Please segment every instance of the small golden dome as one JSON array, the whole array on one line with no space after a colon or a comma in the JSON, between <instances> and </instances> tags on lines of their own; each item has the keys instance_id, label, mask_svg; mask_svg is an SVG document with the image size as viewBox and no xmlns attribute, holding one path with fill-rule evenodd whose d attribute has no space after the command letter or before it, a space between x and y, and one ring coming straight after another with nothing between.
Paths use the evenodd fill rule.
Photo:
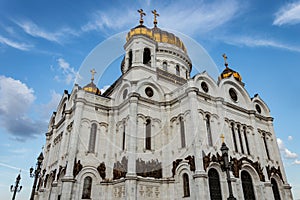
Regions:
<instances>
[{"instance_id":1,"label":"small golden dome","mask_svg":"<svg viewBox=\"0 0 300 200\"><path fill-rule=\"evenodd\" d=\"M84 91L98 95L101 95L101 91L96 87L96 85L92 82L83 87L83 89Z\"/></svg>"},{"instance_id":2,"label":"small golden dome","mask_svg":"<svg viewBox=\"0 0 300 200\"><path fill-rule=\"evenodd\" d=\"M186 54L187 52L186 48L185 46L181 40L176 36L173 34L166 31L164 31L156 27L150 29L143 25L140 25L134 28L129 31L126 38L126 42L128 42L133 36L138 35L142 35L147 37L157 42L162 43L166 43L174 45L178 47L184 51Z\"/></svg>"},{"instance_id":3,"label":"small golden dome","mask_svg":"<svg viewBox=\"0 0 300 200\"><path fill-rule=\"evenodd\" d=\"M237 80L241 82L242 80L242 79L241 75L237 72L227 67L226 68L221 74L219 78L222 79L228 78L232 76Z\"/></svg>"},{"instance_id":4,"label":"small golden dome","mask_svg":"<svg viewBox=\"0 0 300 200\"><path fill-rule=\"evenodd\" d=\"M85 86L83 88L84 91L98 95L101 95L101 92L93 82L94 80L94 76L96 73L95 69L93 69L90 71L92 75L91 82Z\"/></svg>"},{"instance_id":5,"label":"small golden dome","mask_svg":"<svg viewBox=\"0 0 300 200\"><path fill-rule=\"evenodd\" d=\"M227 58L226 54L221 55L223 56L225 64L224 64L226 68L224 70L219 77L219 81L220 80L231 77L232 75L236 80L241 82L242 80L242 79L241 75L237 72L233 70L228 67Z\"/></svg>"}]
</instances>

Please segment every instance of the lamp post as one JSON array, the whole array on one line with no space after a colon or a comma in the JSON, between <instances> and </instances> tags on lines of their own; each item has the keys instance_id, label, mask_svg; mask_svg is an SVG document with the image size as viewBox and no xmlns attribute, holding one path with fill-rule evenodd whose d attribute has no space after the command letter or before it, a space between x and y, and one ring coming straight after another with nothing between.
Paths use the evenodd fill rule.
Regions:
<instances>
[{"instance_id":1,"label":"lamp post","mask_svg":"<svg viewBox=\"0 0 300 200\"><path fill-rule=\"evenodd\" d=\"M229 198L228 196L227 200L236 200L236 199L233 195L231 180L229 171L231 167L231 163L229 161L228 156L228 152L229 148L226 145L224 141L224 137L223 135L221 136L222 140L222 145L220 151L221 149L223 160L224 158L224 163L221 164L223 165L222 167L223 171L226 171L227 180L229 192Z\"/></svg>"},{"instance_id":2,"label":"lamp post","mask_svg":"<svg viewBox=\"0 0 300 200\"><path fill-rule=\"evenodd\" d=\"M16 194L16 193L21 191L22 187L21 185L19 188L19 185L21 178L20 174L19 174L16 179L15 185L16 186L12 185L11 184L10 191L14 193L13 194L12 200L15 200Z\"/></svg>"},{"instance_id":3,"label":"lamp post","mask_svg":"<svg viewBox=\"0 0 300 200\"><path fill-rule=\"evenodd\" d=\"M40 177L41 173L41 166L44 158L42 153L40 153L39 157L37 159L36 169L34 170L32 166L30 169L30 177L33 178L34 176L34 181L31 194L30 200L34 200L34 197L37 183L37 179Z\"/></svg>"}]
</instances>

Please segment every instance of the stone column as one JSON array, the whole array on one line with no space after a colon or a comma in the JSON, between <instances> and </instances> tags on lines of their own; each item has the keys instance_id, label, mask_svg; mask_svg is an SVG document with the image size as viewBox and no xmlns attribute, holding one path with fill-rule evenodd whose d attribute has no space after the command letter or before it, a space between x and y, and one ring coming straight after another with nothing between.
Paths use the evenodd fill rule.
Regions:
<instances>
[{"instance_id":1,"label":"stone column","mask_svg":"<svg viewBox=\"0 0 300 200\"><path fill-rule=\"evenodd\" d=\"M72 198L73 188L73 184L75 181L73 177L73 173L74 161L77 153L78 139L80 132L80 126L84 104L83 102L77 101L75 106L73 106L77 108L73 111L75 112L74 117L73 129L69 132L70 136L70 145L68 151L69 153L67 157L67 165L65 177L62 180L62 190L61 199L67 200L71 200Z\"/></svg>"}]
</instances>

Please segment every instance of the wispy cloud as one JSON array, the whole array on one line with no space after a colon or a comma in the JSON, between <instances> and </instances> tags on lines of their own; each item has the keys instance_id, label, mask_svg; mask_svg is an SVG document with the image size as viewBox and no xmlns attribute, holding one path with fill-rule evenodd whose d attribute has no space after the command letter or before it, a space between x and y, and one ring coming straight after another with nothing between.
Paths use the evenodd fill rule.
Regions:
<instances>
[{"instance_id":1,"label":"wispy cloud","mask_svg":"<svg viewBox=\"0 0 300 200\"><path fill-rule=\"evenodd\" d=\"M53 90L51 92L50 90L51 96L51 98L49 102L45 104L44 104L39 107L40 113L43 119L47 120L49 119L52 112L55 111L62 97L62 95Z\"/></svg>"},{"instance_id":2,"label":"wispy cloud","mask_svg":"<svg viewBox=\"0 0 300 200\"><path fill-rule=\"evenodd\" d=\"M76 78L78 78L79 75L77 71L66 61L62 58L58 58L60 59L57 59L57 63L59 68L60 75L56 75L54 78L56 81L61 82L65 82L68 86L71 83L75 82Z\"/></svg>"},{"instance_id":3,"label":"wispy cloud","mask_svg":"<svg viewBox=\"0 0 300 200\"><path fill-rule=\"evenodd\" d=\"M277 138L277 142L279 149L283 155L285 157L283 158L290 159L294 159L298 157L298 155L296 153L292 152L288 149L285 146L283 141L279 138Z\"/></svg>"},{"instance_id":4,"label":"wispy cloud","mask_svg":"<svg viewBox=\"0 0 300 200\"><path fill-rule=\"evenodd\" d=\"M145 2L141 5L146 13L144 20L145 21L144 25L151 27L153 26L153 16L151 12L154 6L160 14L158 18L158 27L167 27L175 30L184 32L186 34L205 33L222 26L239 15L238 14L242 9L242 5L235 0L226 0L224 1L210 1L209 3L202 1L192 1L193 6L185 1L176 1L167 4L163 2L162 4L156 5L150 1L145 4ZM139 24L139 16L137 12L130 7L126 6L127 4L123 3L122 13L119 9L114 8L106 10L97 11L90 15L90 21L81 27L82 31L86 32L95 30L105 32L108 30L120 31L126 29L133 28L134 26Z\"/></svg>"},{"instance_id":5,"label":"wispy cloud","mask_svg":"<svg viewBox=\"0 0 300 200\"><path fill-rule=\"evenodd\" d=\"M300 165L300 160L296 159L294 162L294 164L299 165Z\"/></svg>"},{"instance_id":6,"label":"wispy cloud","mask_svg":"<svg viewBox=\"0 0 300 200\"><path fill-rule=\"evenodd\" d=\"M79 34L79 33L72 29L68 28L63 28L54 32L48 31L40 27L36 24L34 22L28 21L15 21L16 24L24 30L27 34L32 36L33 37L41 38L46 40L58 43L62 43L67 36L78 36Z\"/></svg>"},{"instance_id":7,"label":"wispy cloud","mask_svg":"<svg viewBox=\"0 0 300 200\"><path fill-rule=\"evenodd\" d=\"M280 26L286 24L296 24L300 23L300 1L294 3L290 3L284 6L277 12L275 16L276 16L273 22L273 25L277 25Z\"/></svg>"},{"instance_id":8,"label":"wispy cloud","mask_svg":"<svg viewBox=\"0 0 300 200\"><path fill-rule=\"evenodd\" d=\"M20 43L4 37L0 35L0 43L1 43L8 46L24 51L26 51L31 50L29 49L33 46L31 45L29 45L24 43Z\"/></svg>"},{"instance_id":9,"label":"wispy cloud","mask_svg":"<svg viewBox=\"0 0 300 200\"><path fill-rule=\"evenodd\" d=\"M240 36L234 37L236 36L233 36L223 39L225 43L236 45L252 47L268 47L281 49L290 51L299 52L300 52L300 47L295 46L287 44L282 43L274 40L268 39L255 38L247 36Z\"/></svg>"},{"instance_id":10,"label":"wispy cloud","mask_svg":"<svg viewBox=\"0 0 300 200\"><path fill-rule=\"evenodd\" d=\"M14 139L22 141L41 133L44 123L32 119L28 117L28 113L29 109L32 105L36 98L34 94L34 89L30 88L25 84L18 80L8 77L0 76L0 123L3 128L7 130L7 132L14 136Z\"/></svg>"},{"instance_id":11,"label":"wispy cloud","mask_svg":"<svg viewBox=\"0 0 300 200\"><path fill-rule=\"evenodd\" d=\"M193 6L192 6L184 1L178 1L178 3L173 4L169 6L169 5L161 11L162 13L160 18L159 16L159 23L163 26L169 27L176 30L181 31L187 34L193 34L205 33L222 26L227 23L234 18L238 16L239 11L241 10L242 4L238 3L238 1L232 0L227 0L223 1L210 1L210 3L205 3L202 1L193 1Z\"/></svg>"}]
</instances>

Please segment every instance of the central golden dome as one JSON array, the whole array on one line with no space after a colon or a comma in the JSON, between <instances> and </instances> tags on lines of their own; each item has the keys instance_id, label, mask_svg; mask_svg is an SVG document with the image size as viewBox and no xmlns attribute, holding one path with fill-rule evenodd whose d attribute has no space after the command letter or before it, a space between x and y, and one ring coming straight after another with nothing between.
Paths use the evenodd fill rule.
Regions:
<instances>
[{"instance_id":1,"label":"central golden dome","mask_svg":"<svg viewBox=\"0 0 300 200\"><path fill-rule=\"evenodd\" d=\"M166 31L164 31L159 28L155 27L151 29L150 29L143 25L140 25L134 28L129 31L126 37L126 42L128 42L133 36L138 35L142 35L147 37L157 42L162 43L166 43L174 45L178 47L184 51L186 54L187 52L186 48L185 46L181 40L176 36L173 34Z\"/></svg>"}]
</instances>

